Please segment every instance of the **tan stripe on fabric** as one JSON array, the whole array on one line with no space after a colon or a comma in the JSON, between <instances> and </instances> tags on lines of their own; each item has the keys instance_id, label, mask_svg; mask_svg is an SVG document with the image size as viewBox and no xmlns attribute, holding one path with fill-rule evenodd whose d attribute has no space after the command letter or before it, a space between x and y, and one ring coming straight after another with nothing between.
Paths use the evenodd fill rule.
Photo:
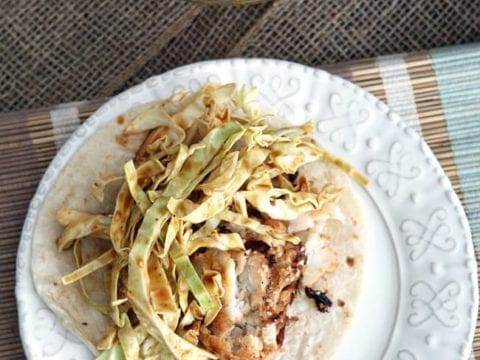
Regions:
<instances>
[{"instance_id":1,"label":"tan stripe on fabric","mask_svg":"<svg viewBox=\"0 0 480 360\"><path fill-rule=\"evenodd\" d=\"M359 86L370 92L381 100L386 102L386 96L382 81L381 72L377 65L375 59L369 59L365 60L361 60L345 64L333 65L324 67L326 70L353 82Z\"/></svg>"},{"instance_id":2,"label":"tan stripe on fabric","mask_svg":"<svg viewBox=\"0 0 480 360\"><path fill-rule=\"evenodd\" d=\"M46 168L58 150L55 140L55 135L51 120L49 109L42 109L39 111L30 111L26 113L26 119L28 126L28 133L29 140L25 142L17 142L17 146L26 146L29 151L18 149L13 157L16 159L15 167L20 167L27 170L24 176L24 181L30 181L38 179ZM36 162L34 166L21 165L22 163L32 161Z\"/></svg>"},{"instance_id":3,"label":"tan stripe on fabric","mask_svg":"<svg viewBox=\"0 0 480 360\"><path fill-rule=\"evenodd\" d=\"M429 145L449 177L459 198L463 202L464 196L461 190L452 147L449 139L446 119L442 107L441 100L430 55L426 52L411 54L405 56L405 61L411 80L412 87L415 97L418 115L424 139Z\"/></svg>"},{"instance_id":4,"label":"tan stripe on fabric","mask_svg":"<svg viewBox=\"0 0 480 360\"><path fill-rule=\"evenodd\" d=\"M82 123L86 120L102 105L109 100L107 99L109 98L101 98L103 99L98 99L86 102L79 103L78 106L78 115L81 123Z\"/></svg>"},{"instance_id":5,"label":"tan stripe on fabric","mask_svg":"<svg viewBox=\"0 0 480 360\"><path fill-rule=\"evenodd\" d=\"M51 144L55 145L55 138L52 124L49 111L41 111L37 113L33 112L27 114L27 120L29 128L29 136L33 145L38 145L42 144L46 145Z\"/></svg>"}]
</instances>

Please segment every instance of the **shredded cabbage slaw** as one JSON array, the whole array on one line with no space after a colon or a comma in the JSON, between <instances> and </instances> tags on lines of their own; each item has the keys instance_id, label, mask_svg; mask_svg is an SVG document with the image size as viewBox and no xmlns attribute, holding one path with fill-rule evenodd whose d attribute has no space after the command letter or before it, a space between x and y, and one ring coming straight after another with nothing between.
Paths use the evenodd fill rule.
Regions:
<instances>
[{"instance_id":1,"label":"shredded cabbage slaw","mask_svg":"<svg viewBox=\"0 0 480 360\"><path fill-rule=\"evenodd\" d=\"M134 159L124 165L123 174L107 175L92 184L92 192L99 201L103 201L105 188L113 181L123 180L116 199L114 212L110 215L90 214L66 208L58 209L57 220L65 227L57 242L59 251L74 248L77 269L61 278L65 285L78 282L87 301L111 318L114 324L97 347L100 352L98 359L217 359L216 355L203 349L199 340L200 327L209 325L220 311L224 292L222 274L212 270L197 271L190 258L204 247L224 251L245 251L244 240L235 230L251 231L267 244L300 243L298 237L283 230L274 228L265 220L288 221L308 212L321 210L326 204L336 201L342 190L328 183L317 193L311 192L307 180L298 179L298 169L304 164L319 160L334 163L364 186L369 181L351 166L312 142L313 125L310 121L301 126L277 129L267 125L272 116L259 111L256 88L236 88L235 84L207 84L196 92L182 91L161 102L151 103L125 128L125 135L145 133L146 137ZM83 284L93 272L108 266L108 285L105 290L110 302L105 306L90 300ZM110 242L110 248L91 261L82 264L80 244L87 238Z\"/></svg>"}]
</instances>

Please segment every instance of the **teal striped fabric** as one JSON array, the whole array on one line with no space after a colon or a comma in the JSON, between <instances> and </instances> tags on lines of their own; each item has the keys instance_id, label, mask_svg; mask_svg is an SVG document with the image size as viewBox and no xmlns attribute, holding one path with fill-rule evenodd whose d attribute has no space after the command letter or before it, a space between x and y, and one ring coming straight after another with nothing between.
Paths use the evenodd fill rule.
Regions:
<instances>
[{"instance_id":1,"label":"teal striped fabric","mask_svg":"<svg viewBox=\"0 0 480 360\"><path fill-rule=\"evenodd\" d=\"M475 246L480 247L480 43L468 45L436 49L431 52L433 67L435 72L442 105L447 124L448 131L462 191L464 195L464 202L471 229Z\"/></svg>"}]
</instances>

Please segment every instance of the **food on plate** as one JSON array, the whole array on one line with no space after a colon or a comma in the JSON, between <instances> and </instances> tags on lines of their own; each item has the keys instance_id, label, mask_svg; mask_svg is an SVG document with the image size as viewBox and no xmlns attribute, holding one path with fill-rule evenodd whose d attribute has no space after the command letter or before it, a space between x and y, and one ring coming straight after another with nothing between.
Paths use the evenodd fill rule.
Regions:
<instances>
[{"instance_id":1,"label":"food on plate","mask_svg":"<svg viewBox=\"0 0 480 360\"><path fill-rule=\"evenodd\" d=\"M350 177L364 185L368 182L361 173L314 142L312 121L294 127L279 116L260 111L256 89L208 83L197 91L181 91L164 100L151 102L137 107L102 127L85 142L62 171L40 212L33 243L33 273L36 290L67 327L79 336L100 359L317 359L331 356L352 315L360 288L365 234L361 209L350 182Z\"/></svg>"}]
</instances>

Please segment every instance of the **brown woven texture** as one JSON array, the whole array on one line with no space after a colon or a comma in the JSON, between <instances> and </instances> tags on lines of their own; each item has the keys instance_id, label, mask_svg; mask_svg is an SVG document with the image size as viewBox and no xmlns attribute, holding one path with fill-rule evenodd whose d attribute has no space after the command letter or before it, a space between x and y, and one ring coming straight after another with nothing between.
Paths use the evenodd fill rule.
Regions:
<instances>
[{"instance_id":1,"label":"brown woven texture","mask_svg":"<svg viewBox=\"0 0 480 360\"><path fill-rule=\"evenodd\" d=\"M457 1L453 0L432 0L422 1L400 0L381 1L367 0L340 0L322 1L314 0L298 1L282 0L284 5L277 7L263 26L248 37L245 42L234 49L233 54L252 56L273 56L313 65L317 65L400 52L408 52L464 42L470 42L480 39L480 2L476 0Z\"/></svg>"},{"instance_id":2,"label":"brown woven texture","mask_svg":"<svg viewBox=\"0 0 480 360\"><path fill-rule=\"evenodd\" d=\"M212 6L206 7L194 21L167 44L160 55L153 58L122 87L126 88L140 82L153 75L183 64L209 59L225 57L266 12L271 7L271 3L253 6L230 7Z\"/></svg>"},{"instance_id":3,"label":"brown woven texture","mask_svg":"<svg viewBox=\"0 0 480 360\"><path fill-rule=\"evenodd\" d=\"M102 95L102 90L109 87L123 77L123 73L133 65L141 63L151 56L157 55L165 43L180 30L186 26L198 14L199 5L177 0L168 1L106 0L78 1L50 0L1 0L0 5L0 111L46 105L75 99L92 98Z\"/></svg>"},{"instance_id":4,"label":"brown woven texture","mask_svg":"<svg viewBox=\"0 0 480 360\"><path fill-rule=\"evenodd\" d=\"M251 6L208 6L180 0L141 1L135 0L82 0L74 1L52 0L1 0L0 5L0 112L48 105L63 102L109 96L148 77L180 65L199 60L238 55L284 58L312 65L327 64L398 52L411 51L480 40L480 1L476 0L384 0L279 0Z\"/></svg>"}]
</instances>

